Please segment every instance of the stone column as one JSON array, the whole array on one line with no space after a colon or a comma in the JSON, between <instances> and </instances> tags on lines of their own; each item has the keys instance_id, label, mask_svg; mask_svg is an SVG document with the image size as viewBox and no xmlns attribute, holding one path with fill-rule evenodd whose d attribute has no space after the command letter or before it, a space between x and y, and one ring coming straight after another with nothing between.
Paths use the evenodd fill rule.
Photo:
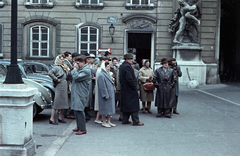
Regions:
<instances>
[{"instance_id":1,"label":"stone column","mask_svg":"<svg viewBox=\"0 0 240 156\"><path fill-rule=\"evenodd\" d=\"M31 156L36 154L35 149L35 142L33 139L33 102L34 104L33 98L34 94L38 92L36 88L32 88L27 84L0 84L0 155L5 156Z\"/></svg>"}]
</instances>

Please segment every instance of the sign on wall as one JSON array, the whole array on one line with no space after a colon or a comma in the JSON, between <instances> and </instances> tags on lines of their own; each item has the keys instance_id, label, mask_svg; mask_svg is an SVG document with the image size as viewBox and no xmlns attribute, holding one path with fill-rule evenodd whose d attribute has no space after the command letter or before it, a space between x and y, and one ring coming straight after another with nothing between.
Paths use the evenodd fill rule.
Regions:
<instances>
[{"instance_id":1,"label":"sign on wall","mask_svg":"<svg viewBox=\"0 0 240 156\"><path fill-rule=\"evenodd\" d=\"M117 18L115 17L108 17L107 21L108 23L117 24Z\"/></svg>"}]
</instances>

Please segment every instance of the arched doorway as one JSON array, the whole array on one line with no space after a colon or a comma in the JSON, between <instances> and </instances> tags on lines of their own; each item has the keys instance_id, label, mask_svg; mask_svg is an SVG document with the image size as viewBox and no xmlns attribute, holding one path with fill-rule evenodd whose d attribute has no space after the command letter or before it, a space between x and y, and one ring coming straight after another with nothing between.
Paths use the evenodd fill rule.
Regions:
<instances>
[{"instance_id":1,"label":"arched doorway","mask_svg":"<svg viewBox=\"0 0 240 156\"><path fill-rule=\"evenodd\" d=\"M239 49L240 42L239 44L240 38L240 31L238 27L238 26L240 22L239 17L240 17L239 12L239 8L238 7L240 3L239 2L240 0L235 0L231 1L227 0L222 0L221 3L221 20L220 41L220 47L219 68L219 72L220 78L222 83L225 83L235 81L240 81L240 70L239 65L240 65L239 61L240 57L240 47Z\"/></svg>"}]
</instances>

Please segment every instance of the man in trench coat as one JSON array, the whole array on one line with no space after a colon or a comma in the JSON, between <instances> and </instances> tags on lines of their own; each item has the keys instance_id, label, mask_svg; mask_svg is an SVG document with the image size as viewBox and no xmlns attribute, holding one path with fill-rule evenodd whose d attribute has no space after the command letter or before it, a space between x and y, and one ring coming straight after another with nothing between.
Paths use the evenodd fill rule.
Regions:
<instances>
[{"instance_id":1,"label":"man in trench coat","mask_svg":"<svg viewBox=\"0 0 240 156\"><path fill-rule=\"evenodd\" d=\"M74 65L74 69L71 72L72 77L73 79L72 83L71 96L71 107L74 111L76 119L77 126L78 127L72 130L78 133L75 134L77 135L87 134L86 127L86 123L84 110L87 105L89 101L89 92L91 89L91 81L92 77L91 72L89 65L86 64L86 57L82 55L76 57Z\"/></svg>"},{"instance_id":2,"label":"man in trench coat","mask_svg":"<svg viewBox=\"0 0 240 156\"><path fill-rule=\"evenodd\" d=\"M156 117L160 117L164 114L166 118L171 118L171 111L170 113L171 108L173 108L175 104L175 96L174 89L176 82L176 77L175 73L172 69L168 67L168 60L165 58L164 57L161 61L162 67L159 68L155 70L153 78L153 82L155 86L157 89L155 102L155 106L158 107L158 113Z\"/></svg>"},{"instance_id":3,"label":"man in trench coat","mask_svg":"<svg viewBox=\"0 0 240 156\"><path fill-rule=\"evenodd\" d=\"M125 54L124 57L125 60L120 67L119 72L120 81L121 85L121 110L123 113L122 125L123 124L128 124L132 123L129 120L130 114L133 122L133 125L138 126L143 126L144 124L139 121L138 112L140 108L139 107L139 99L137 89L137 81L135 77L133 67L132 69L131 65L133 62L133 58L132 54Z\"/></svg>"}]
</instances>

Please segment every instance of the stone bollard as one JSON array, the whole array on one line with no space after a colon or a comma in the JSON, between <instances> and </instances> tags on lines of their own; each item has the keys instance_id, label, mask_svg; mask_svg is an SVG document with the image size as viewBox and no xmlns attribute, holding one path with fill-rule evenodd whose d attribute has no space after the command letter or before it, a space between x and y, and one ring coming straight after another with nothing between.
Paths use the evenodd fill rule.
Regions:
<instances>
[{"instance_id":1,"label":"stone bollard","mask_svg":"<svg viewBox=\"0 0 240 156\"><path fill-rule=\"evenodd\" d=\"M33 139L33 102L34 104L33 98L34 94L38 92L36 88L32 88L27 84L0 84L0 155L3 156L32 156L36 154L35 149L35 142Z\"/></svg>"}]
</instances>

